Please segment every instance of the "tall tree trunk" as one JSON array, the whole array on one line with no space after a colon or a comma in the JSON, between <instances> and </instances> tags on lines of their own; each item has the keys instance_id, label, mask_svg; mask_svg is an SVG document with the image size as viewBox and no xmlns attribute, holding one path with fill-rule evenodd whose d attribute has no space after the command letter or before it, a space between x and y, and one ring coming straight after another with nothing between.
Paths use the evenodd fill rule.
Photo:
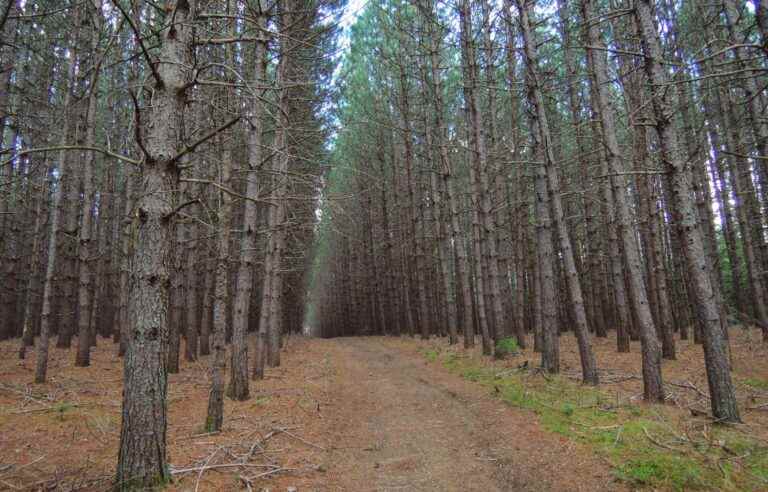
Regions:
<instances>
[{"instance_id":1,"label":"tall tree trunk","mask_svg":"<svg viewBox=\"0 0 768 492\"><path fill-rule=\"evenodd\" d=\"M34 328L33 323L32 308L36 305L33 301L33 295L37 285L38 277L40 266L40 251L43 220L43 203L46 199L48 194L48 190L46 185L48 176L51 170L51 163L43 167L44 171L40 173L40 180L39 191L40 197L37 201L35 212L35 220L33 232L33 241L31 249L31 259L25 294L24 311L22 321L22 335L18 354L20 359L24 359L26 356L26 349L34 344Z\"/></svg>"},{"instance_id":2,"label":"tall tree trunk","mask_svg":"<svg viewBox=\"0 0 768 492\"><path fill-rule=\"evenodd\" d=\"M669 99L675 96L666 89L669 79L662 64L663 60L651 0L636 0L634 15L639 27L640 37L645 59L645 71L652 86L651 92L662 161L671 181L673 203L671 205L681 229L687 270L693 289L690 293L694 299L696 309L704 331L703 344L712 410L715 417L724 421L737 423L740 419L730 373L730 363L719 312L711 282L709 267L705 254L699 219L696 214L693 195L691 171L680 154L677 131L673 119L674 104Z\"/></svg>"},{"instance_id":3,"label":"tall tree trunk","mask_svg":"<svg viewBox=\"0 0 768 492\"><path fill-rule=\"evenodd\" d=\"M526 230L530 227L529 214L529 207L527 203L526 188L524 181L523 164L519 162L523 145L518 117L519 109L519 98L515 89L517 80L516 74L517 58L515 46L515 30L513 20L513 11L512 0L505 0L506 60L506 84L511 88L509 113L510 117L511 137L512 158L514 169L514 192L509 195L514 199L509 205L509 216L510 238L514 238L515 278L515 297L514 304L518 319L514 320L516 328L516 337L521 348L526 348L525 334L526 330L524 316L526 308L525 302L526 238Z\"/></svg>"},{"instance_id":4,"label":"tall tree trunk","mask_svg":"<svg viewBox=\"0 0 768 492\"><path fill-rule=\"evenodd\" d=\"M610 179L617 220L618 234L621 240L622 251L629 279L630 296L638 322L642 348L642 366L645 400L664 402L664 393L661 372L661 352L643 278L643 268L639 249L634 234L628 201L627 189L617 136L614 110L610 104L609 79L602 36L597 25L589 20L595 18L597 11L593 0L581 0L582 17L588 24L586 29L588 45L595 48L588 50L588 63L592 76L589 81L594 85L592 94L597 96L593 101L593 108L596 112L602 128L603 141L610 174Z\"/></svg>"},{"instance_id":5,"label":"tall tree trunk","mask_svg":"<svg viewBox=\"0 0 768 492\"><path fill-rule=\"evenodd\" d=\"M130 257L132 253L134 244L133 237L133 222L132 217L135 204L134 193L134 185L137 180L127 168L124 173L125 181L125 196L123 212L121 219L123 223L122 232L120 240L121 244L120 249L121 254L120 261L119 288L119 310L118 315L119 323L119 327L115 332L115 336L119 344L118 352L120 356L124 355L127 349L127 343L129 334L128 321L129 274L130 266Z\"/></svg>"},{"instance_id":6,"label":"tall tree trunk","mask_svg":"<svg viewBox=\"0 0 768 492\"><path fill-rule=\"evenodd\" d=\"M58 258L63 210L64 181L69 172L68 166L69 160L65 149L58 152L58 169L59 181L55 186L51 210L45 275L43 282L43 293L40 326L40 335L36 352L35 383L45 383L47 375L48 354L51 320L51 307L53 295L53 283ZM63 88L63 121L61 139L61 146L64 147L67 143L73 121L71 104L72 100L72 95L78 74L77 63L76 41L77 36L72 36L70 43L71 57L66 82ZM79 23L79 8L75 8L73 14L75 25Z\"/></svg>"},{"instance_id":7,"label":"tall tree trunk","mask_svg":"<svg viewBox=\"0 0 768 492\"><path fill-rule=\"evenodd\" d=\"M445 190L447 206L443 208L437 203L438 210L444 210L445 218L440 222L445 224L444 236L440 246L442 275L444 280L447 300L450 343L457 343L459 327L459 313L450 293L454 294L456 301L462 303L464 313L469 313L469 316L464 316L462 326L465 337L465 347L473 344L469 330L471 330L471 300L468 290L461 289L459 294L456 287L450 285L450 272L451 244L453 244L456 260L459 265L457 276L467 283L469 282L466 255L462 240L457 207L454 196L450 160L447 143L447 131L444 120L443 76L440 72L440 59L441 47L439 25L435 20L434 3L430 0L427 11L430 40L430 54L429 59L433 90L433 97L435 137L438 148L439 170L435 176L439 176L441 183L435 183L433 192L435 197L440 197L439 184Z\"/></svg>"},{"instance_id":8,"label":"tall tree trunk","mask_svg":"<svg viewBox=\"0 0 768 492\"><path fill-rule=\"evenodd\" d=\"M230 235L230 221L232 213L232 198L229 193L217 191L219 205L217 221L216 254L213 311L212 349L213 355L211 359L211 380L205 429L208 432L220 431L223 423L224 407L224 381L226 366L226 344L225 335L227 319L226 313L227 307L229 277ZM230 188L230 184L232 165L232 159L229 151L225 151L220 162L219 181L222 187Z\"/></svg>"},{"instance_id":9,"label":"tall tree trunk","mask_svg":"<svg viewBox=\"0 0 768 492\"><path fill-rule=\"evenodd\" d=\"M131 259L128 311L129 318L128 345L125 357L122 422L116 480L119 488L155 487L169 480L166 452L167 404L167 379L166 360L169 336L167 318L168 308L174 207L172 200L179 183L178 155L180 151L180 121L186 105L186 95L191 77L188 58L193 44L193 23L196 17L196 2L192 0L176 0L167 23L159 34L159 63L154 67L155 84L151 110L143 144L146 153L143 164L144 175L134 218L136 230L136 244Z\"/></svg>"},{"instance_id":10,"label":"tall tree trunk","mask_svg":"<svg viewBox=\"0 0 768 492\"><path fill-rule=\"evenodd\" d=\"M235 293L234 307L230 381L227 396L240 401L249 399L247 340L246 335L253 279L253 272L256 253L256 231L257 205L255 201L259 194L259 185L256 174L262 163L263 151L262 119L264 114L261 91L258 97L254 97L249 108L248 117L248 164L246 168L246 199L243 226L244 233L241 244L241 254ZM259 38L254 45L253 75L252 86L257 87L266 85L266 67L267 45L266 28L268 17L262 0L257 0L258 12L257 23ZM260 364L260 358L258 353L254 364ZM263 367L255 370L263 371Z\"/></svg>"},{"instance_id":11,"label":"tall tree trunk","mask_svg":"<svg viewBox=\"0 0 768 492\"><path fill-rule=\"evenodd\" d=\"M541 87L538 78L538 56L530 17L533 11L533 2L529 0L517 0L527 68L527 82L528 96L533 112L531 116L535 142L543 160L541 165L537 166L537 207L550 209L554 220L559 241L567 285L573 305L576 322L574 329L578 343L582 368L583 381L588 384L598 384L598 376L596 364L590 341L583 296L570 239L564 219L563 209L560 197L559 173L555 161L547 116ZM548 279L552 265L542 265L542 288L544 317L552 316L554 298L547 298L554 295L554 278ZM544 349L548 359L557 355L557 347L550 347L548 343L557 344L557 334L556 327L548 327L550 331L545 330ZM540 247L541 263L553 262L555 257L548 257L549 253ZM549 367L545 364L546 369L558 372L559 362L548 361ZM539 217L545 217L545 225L549 218L542 209ZM542 173L546 179L546 183L538 183ZM542 232L540 236L548 235ZM552 294L546 291L552 289Z\"/></svg>"},{"instance_id":12,"label":"tall tree trunk","mask_svg":"<svg viewBox=\"0 0 768 492\"><path fill-rule=\"evenodd\" d=\"M75 365L81 367L86 367L90 365L90 346L91 304L95 300L90 298L92 278L91 265L91 234L93 226L93 217L95 201L94 176L96 157L96 152L89 152L85 157L83 173L83 190L82 220L78 232L78 252L79 274L78 297L78 344ZM85 145L91 147L95 146L96 116L98 93L97 87L99 78L100 64L96 61L88 89L88 109L85 117L86 131ZM97 8L93 8L91 15L91 45L90 50L93 60L97 58L99 32L101 25L101 11Z\"/></svg>"},{"instance_id":13,"label":"tall tree trunk","mask_svg":"<svg viewBox=\"0 0 768 492\"><path fill-rule=\"evenodd\" d=\"M183 225L184 231L184 274L186 278L186 303L184 324L185 328L185 347L184 356L187 361L197 361L198 349L198 336L200 324L200 319L198 309L198 295L199 271L197 251L200 247L198 227L194 214L194 209L190 208L189 213L192 217L189 222Z\"/></svg>"},{"instance_id":14,"label":"tall tree trunk","mask_svg":"<svg viewBox=\"0 0 768 492\"><path fill-rule=\"evenodd\" d=\"M488 317L489 306L486 306L486 275L491 276L484 260L484 246L483 235L484 215L481 202L484 191L481 173L487 164L487 154L485 138L477 104L477 67L475 61L475 47L473 41L471 10L468 0L461 0L459 7L461 38L462 68L464 87L464 99L467 117L467 131L471 145L469 170L471 193L470 205L471 209L471 234L475 260L476 274L475 288L477 292L477 312L482 340L483 354L488 355L493 353L493 348Z\"/></svg>"}]
</instances>

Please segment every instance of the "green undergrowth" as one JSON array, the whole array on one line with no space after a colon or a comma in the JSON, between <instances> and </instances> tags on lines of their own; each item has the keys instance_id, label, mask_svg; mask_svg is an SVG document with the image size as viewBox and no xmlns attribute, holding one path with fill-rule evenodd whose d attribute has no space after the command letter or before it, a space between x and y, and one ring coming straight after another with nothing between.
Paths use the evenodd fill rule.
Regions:
<instances>
[{"instance_id":1,"label":"green undergrowth","mask_svg":"<svg viewBox=\"0 0 768 492\"><path fill-rule=\"evenodd\" d=\"M768 380L759 378L748 378L743 381L744 384L751 387L755 389L764 390L768 390Z\"/></svg>"},{"instance_id":2,"label":"green undergrowth","mask_svg":"<svg viewBox=\"0 0 768 492\"><path fill-rule=\"evenodd\" d=\"M768 490L768 447L735 428L694 419L680 409L671 406L636 404L617 394L585 386L561 376L545 376L537 371L505 367L443 349L430 348L421 351L427 360L440 363L455 374L489 388L494 395L510 405L536 413L544 429L582 443L609 462L617 478L635 487L672 490L720 490L733 491Z\"/></svg>"}]
</instances>

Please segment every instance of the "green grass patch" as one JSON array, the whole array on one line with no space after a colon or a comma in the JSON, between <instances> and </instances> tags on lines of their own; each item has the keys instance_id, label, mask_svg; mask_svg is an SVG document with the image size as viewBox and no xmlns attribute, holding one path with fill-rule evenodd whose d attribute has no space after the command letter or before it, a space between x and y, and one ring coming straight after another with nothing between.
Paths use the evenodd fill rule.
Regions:
<instances>
[{"instance_id":1,"label":"green grass patch","mask_svg":"<svg viewBox=\"0 0 768 492\"><path fill-rule=\"evenodd\" d=\"M768 390L768 380L763 379L759 378L750 378L743 380L744 384L753 388L763 390Z\"/></svg>"},{"instance_id":2,"label":"green grass patch","mask_svg":"<svg viewBox=\"0 0 768 492\"><path fill-rule=\"evenodd\" d=\"M635 487L669 490L706 490L747 491L768 490L768 448L744 433L727 426L717 426L682 418L679 410L669 406L637 404L623 400L615 393L585 386L561 376L544 376L539 373L488 365L486 361L452 352L431 349L421 352L428 360L441 362L449 371L486 387L507 404L535 413L544 429L580 442L609 462L617 478Z\"/></svg>"},{"instance_id":3,"label":"green grass patch","mask_svg":"<svg viewBox=\"0 0 768 492\"><path fill-rule=\"evenodd\" d=\"M495 346L494 356L498 359L503 359L509 356L516 355L519 353L520 349L518 343L516 339L511 337L498 340Z\"/></svg>"},{"instance_id":4,"label":"green grass patch","mask_svg":"<svg viewBox=\"0 0 768 492\"><path fill-rule=\"evenodd\" d=\"M438 350L434 349L426 349L422 351L422 353L427 360L431 362L435 362L438 360L439 354Z\"/></svg>"},{"instance_id":5,"label":"green grass patch","mask_svg":"<svg viewBox=\"0 0 768 492\"><path fill-rule=\"evenodd\" d=\"M254 405L261 406L266 404L270 402L271 401L271 397L267 396L260 396L254 400Z\"/></svg>"}]
</instances>

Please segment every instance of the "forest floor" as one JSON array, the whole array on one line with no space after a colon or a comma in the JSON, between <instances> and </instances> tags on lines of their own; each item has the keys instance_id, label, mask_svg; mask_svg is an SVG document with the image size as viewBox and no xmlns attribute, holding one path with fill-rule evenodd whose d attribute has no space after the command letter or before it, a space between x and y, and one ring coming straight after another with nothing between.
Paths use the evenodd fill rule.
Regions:
<instances>
[{"instance_id":1,"label":"forest floor","mask_svg":"<svg viewBox=\"0 0 768 492\"><path fill-rule=\"evenodd\" d=\"M478 351L448 347L444 340L425 341L377 337L324 340L293 337L288 340L281 367L269 370L266 380L251 384L252 398L245 402L225 401L225 428L218 434L203 434L208 390L208 357L182 364L182 373L170 375L168 449L174 481L169 490L341 490L624 490L628 488L758 490L768 487L768 358L756 332L733 331L734 372L745 424L732 427L715 426L706 415L706 386L700 347L682 340L677 361L664 361L670 405L650 406L640 403L639 348L633 343L631 354L615 354L613 338L594 341L604 383L600 392L579 385L576 347L570 335L562 336L563 376L552 378L532 369L539 358L528 350L501 362L480 357ZM112 343L100 339L90 368L73 367L74 351L52 349L48 384L33 386L34 356L18 361L16 341L0 343L0 490L107 490L116 460L119 437L122 364Z\"/></svg>"}]
</instances>

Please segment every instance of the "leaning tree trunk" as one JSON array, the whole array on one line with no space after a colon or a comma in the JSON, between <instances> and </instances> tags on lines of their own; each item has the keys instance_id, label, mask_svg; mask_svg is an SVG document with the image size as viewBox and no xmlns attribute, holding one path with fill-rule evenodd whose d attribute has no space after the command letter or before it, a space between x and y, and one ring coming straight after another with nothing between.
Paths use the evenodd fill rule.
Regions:
<instances>
[{"instance_id":1,"label":"leaning tree trunk","mask_svg":"<svg viewBox=\"0 0 768 492\"><path fill-rule=\"evenodd\" d=\"M692 184L691 170L680 154L677 130L675 126L673 109L677 106L669 101L675 94L667 89L669 83L668 76L662 64L663 58L651 0L636 0L634 14L639 27L640 37L645 57L645 70L652 87L652 100L655 117L655 124L659 137L661 159L671 180L672 201L671 206L680 225L687 272L693 290L688 294L693 297L698 316L703 328L703 342L712 411L716 418L728 422L739 422L740 418L730 373L730 363L722 325L703 244L700 221L696 214Z\"/></svg>"},{"instance_id":2,"label":"leaning tree trunk","mask_svg":"<svg viewBox=\"0 0 768 492\"><path fill-rule=\"evenodd\" d=\"M543 160L537 168L536 186L537 200L546 204L555 223L557 235L559 239L567 286L573 306L576 321L574 329L578 344L582 368L583 382L594 385L598 383L597 368L589 337L584 299L575 263L574 254L565 222L563 209L560 197L559 174L555 161L550 133L538 71L538 56L530 17L533 10L533 2L529 0L517 0L520 16L520 24L523 37L527 69L526 81L529 101L533 109L531 116L537 148ZM554 277L551 281L547 278L553 265L542 265L543 308L546 321L552 307L547 304L554 301L546 298L550 295L547 290L554 287ZM548 353L547 359L557 354L557 334L556 327L554 332L544 332L545 347L543 353ZM556 261L554 256L549 260L543 251L540 254L543 262ZM557 371L560 363L554 362L548 369ZM546 183L538 183L541 172L545 175ZM543 206L537 205L544 214ZM553 343L554 347L546 344Z\"/></svg>"}]
</instances>

